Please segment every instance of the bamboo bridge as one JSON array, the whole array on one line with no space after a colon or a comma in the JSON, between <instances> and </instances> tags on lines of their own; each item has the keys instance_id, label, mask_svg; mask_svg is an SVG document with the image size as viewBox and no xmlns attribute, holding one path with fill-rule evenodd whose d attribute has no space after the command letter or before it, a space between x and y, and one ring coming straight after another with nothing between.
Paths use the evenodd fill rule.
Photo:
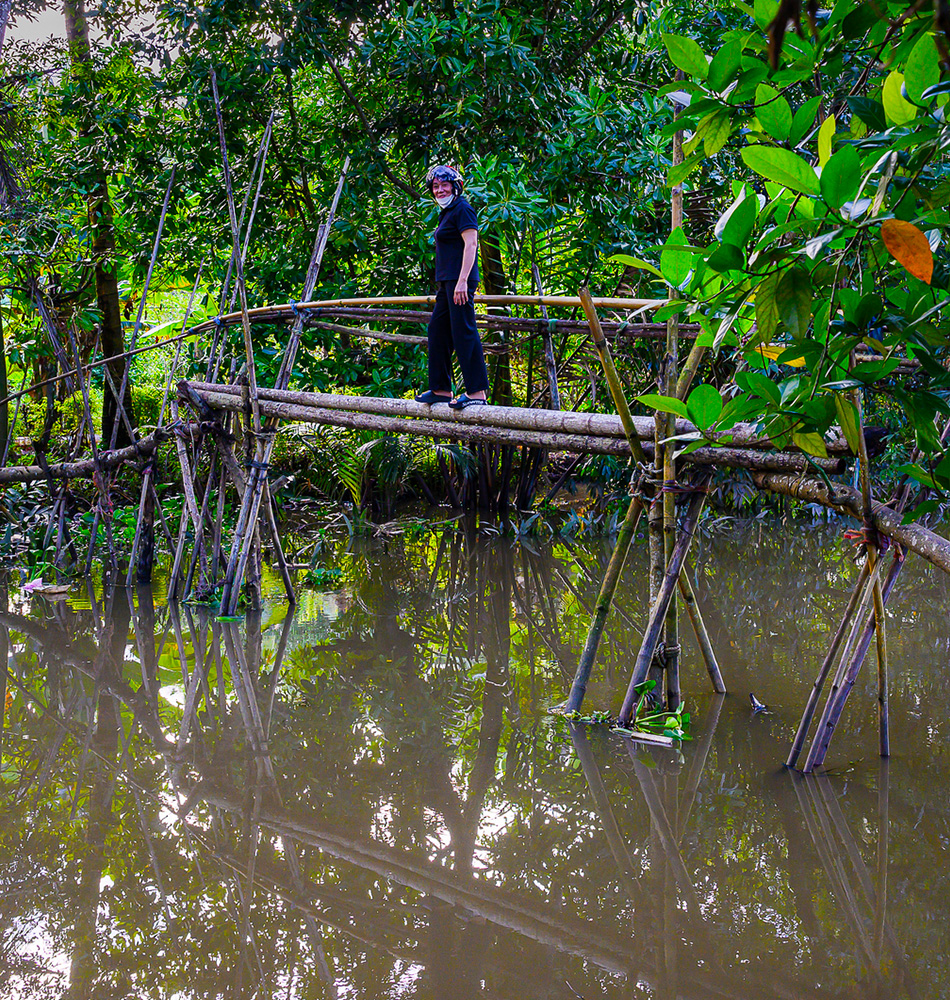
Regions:
<instances>
[{"instance_id":1,"label":"bamboo bridge","mask_svg":"<svg viewBox=\"0 0 950 1000\"><path fill-rule=\"evenodd\" d=\"M268 537L289 603L295 602L294 578L282 548L279 518L271 493L270 472L276 438L286 423L340 427L457 442L473 451L479 472L466 487L482 509L505 515L516 449L521 451L517 506L528 509L542 464L551 452L610 455L631 461L629 499L565 709L579 712L617 584L641 514L648 514L650 546L650 616L619 719L627 725L646 682L654 680L672 711L680 704L678 608L686 608L715 691L726 689L684 566L715 467L747 470L758 490L790 496L854 517L862 526L866 563L840 627L832 639L787 763L795 767L826 681L832 682L804 770L819 766L872 640L877 652L881 755L889 755L887 673L884 607L908 550L950 573L950 542L917 522L904 523L904 512L927 499L926 487L913 494L908 484L886 505L873 498L860 395L854 395L857 456L840 434L828 437L826 457L817 458L793 448L776 448L755 426L739 424L721 436L664 414L632 415L609 342L660 340L655 381L660 393L684 402L706 358L705 341L675 314L661 325L643 318L668 300L591 296L585 287L575 296L545 295L536 263L531 270L537 295L476 295L475 303L490 310L477 320L483 329L504 339L488 341L487 349L500 355L527 344L530 358L539 337L550 408L537 408L528 390L525 407L486 406L467 414L401 400L291 390L291 384L305 326L312 324L344 338L366 338L419 347L421 338L365 326L424 322L435 296L315 297L322 262L349 165L347 158L323 225L316 235L299 302L248 307L244 265L255 202L245 231L236 211L220 104L212 78L233 250L215 319L189 324L200 272L179 335L141 348L137 341L173 183L170 179L128 353L100 361L118 411L107 446L96 438L83 362L73 335L67 344L37 287L36 301L61 372L17 396L59 380L80 384L83 396L83 425L76 437L77 452L88 434L92 458L50 465L39 448L37 465L0 469L0 483L47 481L54 501L44 547L55 539L55 565L79 561L66 521L69 480L82 476L94 481L98 496L84 568L90 573L103 527L112 571L119 570L111 523L113 480L122 462L134 461L142 472L139 511L125 581L150 581L157 522L173 553L168 598L192 596L218 601L222 615L234 615L241 601L259 607L263 535ZM580 348L594 347L617 415L572 412L561 405L554 335L583 335ZM125 405L132 356L171 343L177 346L155 430L139 440ZM167 524L156 488L156 456L165 442L175 445L185 499L177 532ZM254 329L262 323L286 327L282 356L272 386L258 384ZM179 379L185 344L208 346L204 379ZM829 479L857 458L860 490ZM237 518L228 543L224 523L228 493L240 500ZM440 456L450 502L463 506ZM532 307L535 317L499 314L513 307ZM681 216L682 191L673 188L673 219ZM229 345L228 328L240 327L242 345ZM116 448L120 421L132 445ZM551 317L549 310L572 309L570 318ZM893 543L886 572L885 539ZM691 344L687 355L680 359L680 342ZM676 450L683 436L693 449ZM233 377L220 378L227 360ZM605 322L599 312L619 314Z\"/></svg>"}]
</instances>

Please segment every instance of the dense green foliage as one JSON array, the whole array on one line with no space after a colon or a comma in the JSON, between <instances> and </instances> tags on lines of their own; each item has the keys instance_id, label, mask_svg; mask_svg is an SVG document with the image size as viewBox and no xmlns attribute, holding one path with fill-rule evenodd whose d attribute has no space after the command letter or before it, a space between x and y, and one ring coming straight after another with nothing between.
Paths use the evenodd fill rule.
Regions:
<instances>
[{"instance_id":1,"label":"dense green foliage","mask_svg":"<svg viewBox=\"0 0 950 1000\"><path fill-rule=\"evenodd\" d=\"M251 303L292 300L299 292L312 241L346 156L353 160L321 275L320 294L411 293L430 290L434 207L421 193L425 167L441 159L460 163L482 220L482 273L488 290L531 289L535 261L547 291L573 292L584 282L609 295L623 282L639 292L682 297L664 311L703 324L703 342L718 361L690 404L659 403L689 415L722 440L736 420L761 420L774 441L822 454L822 437L837 423L854 445L860 420L853 389L863 394L866 409L902 414L919 450L911 472L921 482L950 487L950 464L934 420L950 414L946 361L948 140L946 39L935 27L932 6L837 4L794 34L768 38L778 7L769 0L707 5L698 10L579 0L558 6L491 2L395 5L222 2L205 6L106 4L96 10L92 67L71 73L66 46L6 45L5 157L15 167L20 192L8 191L0 255L10 361L40 374L50 345L36 327L30 283L38 281L63 327L75 322L87 352L95 341L97 316L90 278L88 205L101 169L108 176L126 324L132 325L170 168L178 170L149 312L160 302L181 308L192 280L203 267L201 314L214 314L231 247L208 76L214 71L222 94L229 152L238 188L254 181L253 166L270 115L275 122L246 269ZM301 385L324 389L355 384L374 394L403 394L422 379L422 356L390 345L344 348L337 333L311 329L298 366ZM261 327L256 340L264 378L277 356L282 329ZM629 387L649 391L656 358L631 353ZM670 185L685 186L685 226L669 234ZM589 378L576 344L563 345L578 380ZM684 161L670 169L675 131L683 135ZM530 388L535 375L522 355L511 363ZM856 359L858 344L879 357Z\"/></svg>"}]
</instances>

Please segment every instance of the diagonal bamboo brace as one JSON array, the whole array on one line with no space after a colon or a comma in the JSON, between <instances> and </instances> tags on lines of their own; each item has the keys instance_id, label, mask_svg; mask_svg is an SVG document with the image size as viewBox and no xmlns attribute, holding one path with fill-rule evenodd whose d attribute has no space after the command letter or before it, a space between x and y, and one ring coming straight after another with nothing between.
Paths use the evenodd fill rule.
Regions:
<instances>
[{"instance_id":1,"label":"diagonal bamboo brace","mask_svg":"<svg viewBox=\"0 0 950 1000\"><path fill-rule=\"evenodd\" d=\"M621 725L629 724L636 701L636 688L646 680L666 617L670 602L674 594L706 495L705 490L710 474L706 471L698 479L678 536L647 626L620 714L619 721Z\"/></svg>"}]
</instances>

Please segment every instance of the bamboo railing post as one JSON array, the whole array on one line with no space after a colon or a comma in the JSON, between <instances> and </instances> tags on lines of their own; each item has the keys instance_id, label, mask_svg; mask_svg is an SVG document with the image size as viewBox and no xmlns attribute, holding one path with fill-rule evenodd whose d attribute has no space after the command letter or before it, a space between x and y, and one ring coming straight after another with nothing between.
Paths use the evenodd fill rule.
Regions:
<instances>
[{"instance_id":1,"label":"bamboo railing post","mask_svg":"<svg viewBox=\"0 0 950 1000\"><path fill-rule=\"evenodd\" d=\"M639 496L631 496L608 568L603 581L585 644L565 707L566 712L578 711L582 703L613 598L643 505ZM619 381L597 313L587 289L582 287L579 294L615 405L634 455L644 456L626 399Z\"/></svg>"},{"instance_id":2,"label":"bamboo railing post","mask_svg":"<svg viewBox=\"0 0 950 1000\"><path fill-rule=\"evenodd\" d=\"M705 487L710 475L705 469L699 475L694 485L694 492L686 512L658 594L653 606L619 717L621 725L629 725L636 702L636 688L646 680L662 630L668 608L679 578L706 495Z\"/></svg>"},{"instance_id":3,"label":"bamboo railing post","mask_svg":"<svg viewBox=\"0 0 950 1000\"><path fill-rule=\"evenodd\" d=\"M551 402L551 409L557 410L561 408L552 333L546 306L542 302L541 307L542 314L545 324L542 335L545 364ZM539 296L544 295L540 274L537 264L532 262L532 272ZM532 233L532 243L534 238Z\"/></svg>"}]
</instances>

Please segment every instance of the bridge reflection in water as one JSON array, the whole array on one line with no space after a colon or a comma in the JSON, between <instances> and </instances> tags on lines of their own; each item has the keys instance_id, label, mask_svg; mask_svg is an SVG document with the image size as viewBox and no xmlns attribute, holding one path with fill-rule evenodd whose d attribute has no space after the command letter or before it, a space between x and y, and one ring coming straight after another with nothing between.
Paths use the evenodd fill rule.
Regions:
<instances>
[{"instance_id":1,"label":"bridge reflection in water","mask_svg":"<svg viewBox=\"0 0 950 1000\"><path fill-rule=\"evenodd\" d=\"M6 650L0 922L0 982L9 996L151 996L567 997L758 998L945 996L948 885L941 868L948 823L933 781L946 775L946 759L913 739L914 725L899 731L908 755L886 768L804 779L774 769L808 681L792 679L823 642L814 618L836 610L759 594L755 642L730 652L732 676L776 692L783 682L788 706L752 719L740 699L707 696L694 707L694 739L678 751L652 750L549 715L573 669L606 549L554 548L544 553L459 532L386 542L346 556L341 590L304 599L297 621L279 614L223 623L203 609L153 605L151 592L115 590L80 603L25 607L15 592L4 591L0 622ZM715 553L716 579L696 578L730 636L753 606L747 598L790 552L765 544L751 569ZM601 704L611 697L611 669L621 685L640 636L622 601L607 638L606 670L591 691ZM894 609L911 638L920 631L919 606ZM945 643L945 625L924 627L921 642ZM895 652L910 657L915 646L896 635ZM827 560L804 543L795 558ZM775 614L798 616L783 629Z\"/></svg>"}]
</instances>

